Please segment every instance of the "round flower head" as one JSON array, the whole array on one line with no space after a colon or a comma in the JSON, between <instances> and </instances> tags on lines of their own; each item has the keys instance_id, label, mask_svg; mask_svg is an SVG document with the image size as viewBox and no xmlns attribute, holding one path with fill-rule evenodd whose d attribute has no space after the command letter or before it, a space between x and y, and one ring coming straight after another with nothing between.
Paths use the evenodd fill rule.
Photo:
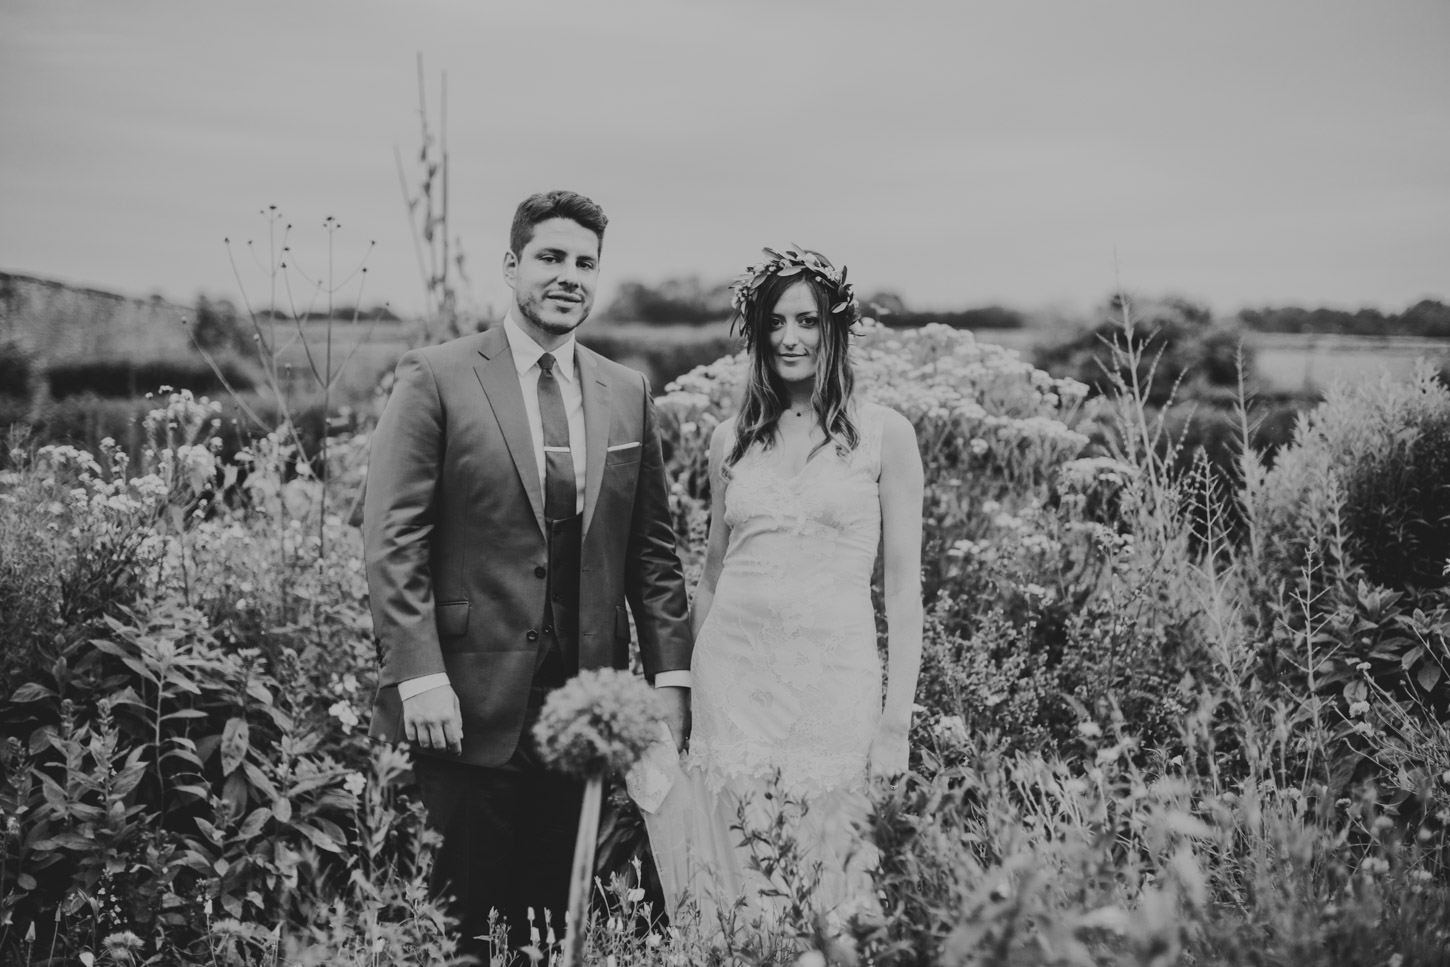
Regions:
<instances>
[{"instance_id":1,"label":"round flower head","mask_svg":"<svg viewBox=\"0 0 1450 967\"><path fill-rule=\"evenodd\" d=\"M558 770L584 778L629 769L658 736L657 723L663 720L663 710L655 691L636 675L613 669L585 670L551 693L544 703L533 733L545 761Z\"/></svg>"},{"instance_id":2,"label":"round flower head","mask_svg":"<svg viewBox=\"0 0 1450 967\"><path fill-rule=\"evenodd\" d=\"M838 270L824 255L797 245L781 250L763 248L765 259L751 266L731 283L732 303L737 318L740 322L747 351L753 349L757 334L751 323L751 307L758 297L762 286L773 277L785 278L799 276L812 278L827 292L830 320L851 328L860 318L859 304L847 280L847 269L844 265Z\"/></svg>"}]
</instances>

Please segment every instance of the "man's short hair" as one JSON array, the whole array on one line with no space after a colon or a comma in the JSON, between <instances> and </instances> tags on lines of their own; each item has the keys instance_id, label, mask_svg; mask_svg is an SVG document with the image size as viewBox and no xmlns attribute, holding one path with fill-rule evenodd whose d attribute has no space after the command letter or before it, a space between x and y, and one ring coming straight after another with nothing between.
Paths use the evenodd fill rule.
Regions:
<instances>
[{"instance_id":1,"label":"man's short hair","mask_svg":"<svg viewBox=\"0 0 1450 967\"><path fill-rule=\"evenodd\" d=\"M600 206L586 196L568 190L556 190L534 194L521 202L516 210L510 233L510 249L518 257L533 236L535 226L544 221L557 217L570 219L596 234L601 249L608 220Z\"/></svg>"}]
</instances>

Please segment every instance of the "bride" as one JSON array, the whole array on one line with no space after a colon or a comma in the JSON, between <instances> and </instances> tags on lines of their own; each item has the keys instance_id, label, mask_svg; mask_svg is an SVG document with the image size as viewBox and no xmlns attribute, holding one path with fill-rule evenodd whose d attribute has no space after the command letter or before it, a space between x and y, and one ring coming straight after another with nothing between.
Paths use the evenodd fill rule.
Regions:
<instances>
[{"instance_id":1,"label":"bride","mask_svg":"<svg viewBox=\"0 0 1450 967\"><path fill-rule=\"evenodd\" d=\"M907 767L910 712L920 664L923 615L920 584L922 468L913 427L900 413L854 396L849 344L860 311L842 270L814 251L766 249L766 258L734 282L734 303L749 356L749 375L740 412L716 428L710 447L712 504L707 556L693 604L692 731L682 773L649 824L658 863L672 908L685 899L699 907L706 928L740 910L766 927L780 912L779 890L751 859L785 830L815 883L811 900L816 913L839 919L875 903L869 875L874 859L853 825L866 815L868 778L902 773ZM870 584L879 545L883 555L888 644L885 701Z\"/></svg>"}]
</instances>

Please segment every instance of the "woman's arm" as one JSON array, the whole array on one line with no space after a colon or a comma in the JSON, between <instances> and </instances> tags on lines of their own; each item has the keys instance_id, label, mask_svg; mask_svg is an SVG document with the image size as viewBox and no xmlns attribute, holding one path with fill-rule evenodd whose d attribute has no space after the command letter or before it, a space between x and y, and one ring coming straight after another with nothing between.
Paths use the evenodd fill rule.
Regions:
<instances>
[{"instance_id":1,"label":"woman's arm","mask_svg":"<svg viewBox=\"0 0 1450 967\"><path fill-rule=\"evenodd\" d=\"M709 468L711 487L711 513L706 556L702 574L691 604L691 624L694 637L698 639L699 633L712 604L714 592L722 567L729 536L729 526L724 519L724 502L725 482L722 477L725 452L733 437L734 419L720 423L712 434L709 457Z\"/></svg>"},{"instance_id":2,"label":"woman's arm","mask_svg":"<svg viewBox=\"0 0 1450 967\"><path fill-rule=\"evenodd\" d=\"M885 605L888 629L887 687L880 727L871 750L872 775L894 775L905 771L908 763L908 732L922 654L923 610L920 572L922 532L923 470L914 428L905 417L893 411L887 415L883 434L879 489L882 518Z\"/></svg>"}]
</instances>

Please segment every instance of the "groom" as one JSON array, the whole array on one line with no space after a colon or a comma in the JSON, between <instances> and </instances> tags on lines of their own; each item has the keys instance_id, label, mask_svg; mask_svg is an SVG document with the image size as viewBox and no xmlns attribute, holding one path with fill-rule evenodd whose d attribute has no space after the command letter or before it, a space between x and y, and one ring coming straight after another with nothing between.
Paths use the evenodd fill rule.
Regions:
<instances>
[{"instance_id":1,"label":"groom","mask_svg":"<svg viewBox=\"0 0 1450 967\"><path fill-rule=\"evenodd\" d=\"M421 798L443 841L432 877L434 894L451 896L465 951L483 954L490 908L509 919L511 947L528 942L527 911L532 907L542 936L545 908L560 936L582 793L579 783L545 769L530 733L546 694L582 669L628 666L630 630L625 601L633 612L645 674L665 697L676 745L684 744L691 650L687 597L675 545L654 406L644 377L577 344L574 332L591 310L607 218L596 203L570 191L530 196L516 210L502 271L515 296L502 326L403 355L389 400L372 437L363 519L366 566L381 667L370 734L378 739L411 742Z\"/></svg>"}]
</instances>

